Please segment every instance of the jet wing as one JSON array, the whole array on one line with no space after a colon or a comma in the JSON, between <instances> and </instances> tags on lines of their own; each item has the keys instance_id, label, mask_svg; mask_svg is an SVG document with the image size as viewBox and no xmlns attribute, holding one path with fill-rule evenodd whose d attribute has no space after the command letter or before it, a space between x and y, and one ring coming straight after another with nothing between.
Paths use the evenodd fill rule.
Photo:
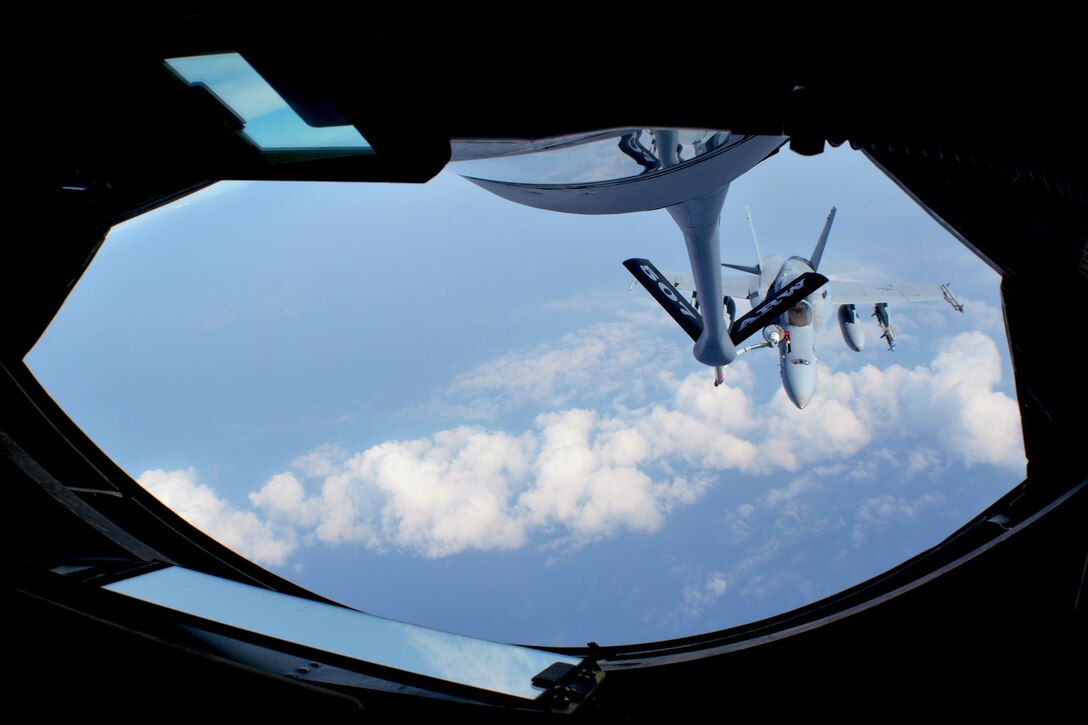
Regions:
<instances>
[{"instance_id":1,"label":"jet wing","mask_svg":"<svg viewBox=\"0 0 1088 725\"><path fill-rule=\"evenodd\" d=\"M936 301L942 301L946 298L939 285L902 285L888 284L882 285L837 281L829 281L825 288L832 304L851 304L860 305L882 303Z\"/></svg>"},{"instance_id":2,"label":"jet wing","mask_svg":"<svg viewBox=\"0 0 1088 725\"><path fill-rule=\"evenodd\" d=\"M841 275L854 274L861 271L861 267L857 264L843 263L832 263L822 262L819 269L820 273L827 275Z\"/></svg>"},{"instance_id":3,"label":"jet wing","mask_svg":"<svg viewBox=\"0 0 1088 725\"><path fill-rule=\"evenodd\" d=\"M732 275L722 275L723 294L730 297L745 299L749 296L751 283L756 279L750 276ZM695 290L694 279L690 273L681 273L669 271L662 272L676 289L690 292Z\"/></svg>"}]
</instances>

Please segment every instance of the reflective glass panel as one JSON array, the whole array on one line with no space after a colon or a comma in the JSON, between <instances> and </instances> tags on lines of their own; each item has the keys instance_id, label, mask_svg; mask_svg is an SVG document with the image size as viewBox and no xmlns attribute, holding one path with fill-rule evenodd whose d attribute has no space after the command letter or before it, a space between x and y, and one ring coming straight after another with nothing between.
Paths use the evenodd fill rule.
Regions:
<instances>
[{"instance_id":1,"label":"reflective glass panel","mask_svg":"<svg viewBox=\"0 0 1088 725\"><path fill-rule=\"evenodd\" d=\"M557 661L577 665L578 659L507 644L502 644L399 622L332 605L299 598L180 568L174 567L110 584L106 589L170 609L264 635L391 668L532 700L543 691L531 685L532 678Z\"/></svg>"},{"instance_id":2,"label":"reflective glass panel","mask_svg":"<svg viewBox=\"0 0 1088 725\"><path fill-rule=\"evenodd\" d=\"M263 150L299 150L303 149L352 150L361 153L373 153L370 144L353 125L322 127L309 126L287 103L265 79L238 53L222 54L166 59L166 65L191 85L205 87L244 122L243 134L252 143Z\"/></svg>"}]
</instances>

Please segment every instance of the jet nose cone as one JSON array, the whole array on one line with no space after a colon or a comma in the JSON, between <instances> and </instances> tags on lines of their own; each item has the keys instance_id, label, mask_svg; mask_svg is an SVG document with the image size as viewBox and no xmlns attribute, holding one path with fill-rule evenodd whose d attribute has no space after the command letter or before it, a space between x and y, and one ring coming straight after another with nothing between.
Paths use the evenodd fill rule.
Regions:
<instances>
[{"instance_id":1,"label":"jet nose cone","mask_svg":"<svg viewBox=\"0 0 1088 725\"><path fill-rule=\"evenodd\" d=\"M811 400L815 392L816 384L816 368L810 361L799 359L785 361L782 372L783 386L787 395L797 408L804 409Z\"/></svg>"},{"instance_id":2,"label":"jet nose cone","mask_svg":"<svg viewBox=\"0 0 1088 725\"><path fill-rule=\"evenodd\" d=\"M812 393L807 393L803 394L795 394L789 396L797 408L804 409L810 401L812 397Z\"/></svg>"}]
</instances>

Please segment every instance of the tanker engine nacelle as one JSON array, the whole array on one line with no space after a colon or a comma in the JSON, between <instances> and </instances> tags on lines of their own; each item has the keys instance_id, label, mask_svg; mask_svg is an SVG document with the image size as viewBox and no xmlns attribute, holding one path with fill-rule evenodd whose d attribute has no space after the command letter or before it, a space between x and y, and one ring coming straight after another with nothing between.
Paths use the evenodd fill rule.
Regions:
<instances>
[{"instance_id":1,"label":"tanker engine nacelle","mask_svg":"<svg viewBox=\"0 0 1088 725\"><path fill-rule=\"evenodd\" d=\"M845 342L854 352L859 352L864 348L865 340L864 331L858 314L853 304L840 305L838 311L838 321Z\"/></svg>"}]
</instances>

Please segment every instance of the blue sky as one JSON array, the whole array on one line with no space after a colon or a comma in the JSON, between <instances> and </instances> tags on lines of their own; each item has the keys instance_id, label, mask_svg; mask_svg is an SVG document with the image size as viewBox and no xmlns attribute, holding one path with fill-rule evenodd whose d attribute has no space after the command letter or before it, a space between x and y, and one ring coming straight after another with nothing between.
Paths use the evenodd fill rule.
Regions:
<instances>
[{"instance_id":1,"label":"blue sky","mask_svg":"<svg viewBox=\"0 0 1088 725\"><path fill-rule=\"evenodd\" d=\"M1025 466L995 273L954 240L857 152L842 147L810 159L784 151L733 183L722 214L723 257L749 263L753 253L743 208L750 204L765 253L809 255L831 205L840 209L823 261L863 265L849 280L952 284L966 314L938 302L890 307L899 347L889 354L870 323L866 350L853 354L833 326L818 341L820 387L810 407L797 411L782 394L774 354L757 350L731 367L721 389L692 357L690 341L640 289L630 290L622 259L645 255L663 269L687 269L682 238L665 211L608 217L567 216L509 204L447 171L426 185L224 183L116 228L27 363L60 404L123 468L193 522L271 569L328 596L373 613L492 639L553 644L614 643L661 639L731 626L809 602L867 578L934 544L1022 479Z\"/></svg>"}]
</instances>

